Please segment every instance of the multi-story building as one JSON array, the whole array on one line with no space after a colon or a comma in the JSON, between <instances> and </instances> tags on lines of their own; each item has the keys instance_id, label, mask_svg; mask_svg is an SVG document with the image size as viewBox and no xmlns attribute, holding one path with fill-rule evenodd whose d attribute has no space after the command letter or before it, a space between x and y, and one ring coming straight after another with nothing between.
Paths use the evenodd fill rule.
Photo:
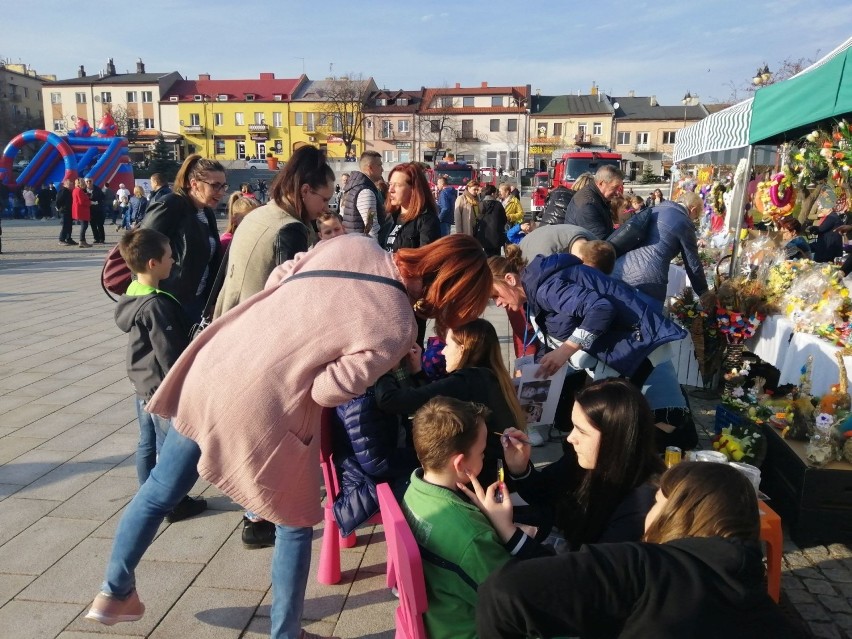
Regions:
<instances>
[{"instance_id":1,"label":"multi-story building","mask_svg":"<svg viewBox=\"0 0 852 639\"><path fill-rule=\"evenodd\" d=\"M104 70L95 75L87 75L83 64L79 68L77 77L45 83L42 96L44 107L44 129L63 134L74 129L76 118L86 118L94 129L105 113L109 112L115 120L120 134L128 137L132 156L140 159L161 132L174 149L177 158L177 145L181 134L175 129L169 129L163 126L163 119L159 104L161 96L182 77L177 71L165 73L148 73L141 59L137 61L135 73L118 73L111 57Z\"/></svg>"},{"instance_id":2,"label":"multi-story building","mask_svg":"<svg viewBox=\"0 0 852 639\"><path fill-rule=\"evenodd\" d=\"M394 91L380 90L370 94L364 107L364 135L365 149L381 152L385 166L412 161L414 157L414 143L416 132L416 113L420 105L421 90L409 91L398 90Z\"/></svg>"},{"instance_id":3,"label":"multi-story building","mask_svg":"<svg viewBox=\"0 0 852 639\"><path fill-rule=\"evenodd\" d=\"M525 165L528 131L528 108L530 96L530 86L489 87L486 81L478 87L463 87L457 82L453 88L424 88L420 109L417 115L416 158L427 162L439 159L449 152L455 153L456 160L515 171Z\"/></svg>"},{"instance_id":4,"label":"multi-story building","mask_svg":"<svg viewBox=\"0 0 852 639\"><path fill-rule=\"evenodd\" d=\"M16 64L0 60L0 150L16 135L28 129L40 128L44 120L43 112L42 91L43 83L56 80L55 75L41 75L23 64Z\"/></svg>"},{"instance_id":5,"label":"multi-story building","mask_svg":"<svg viewBox=\"0 0 852 639\"><path fill-rule=\"evenodd\" d=\"M563 152L592 147L603 148L610 148L614 110L607 96L600 92L594 85L589 95L566 95L550 96L534 95L531 100L531 107L529 123L529 151L530 165L541 171L546 171L551 160Z\"/></svg>"},{"instance_id":6,"label":"multi-story building","mask_svg":"<svg viewBox=\"0 0 852 639\"><path fill-rule=\"evenodd\" d=\"M224 161L254 158L263 159L270 154L280 160L289 159L291 146L290 115L290 100L297 89L309 80L304 76L291 79L276 79L274 73L261 73L257 79L213 80L209 74L200 74L197 80L182 80L175 83L160 101L164 110L176 107L171 117L177 118L174 125L183 135L186 153L199 153L209 158Z\"/></svg>"},{"instance_id":7,"label":"multi-story building","mask_svg":"<svg viewBox=\"0 0 852 639\"><path fill-rule=\"evenodd\" d=\"M357 157L365 148L364 132L365 118L364 108L371 94L378 90L372 77L366 79L358 78L339 77L307 82L301 85L294 95L291 106L291 125L293 150L307 144L312 144L324 151L330 159L345 159L348 153L350 157ZM347 151L347 139L351 142Z\"/></svg>"},{"instance_id":8,"label":"multi-story building","mask_svg":"<svg viewBox=\"0 0 852 639\"><path fill-rule=\"evenodd\" d=\"M679 130L704 118L709 114L706 108L696 99L689 100L686 105L668 106L659 104L655 96L637 97L631 93L626 97L610 97L615 108L614 123L614 150L622 154L624 163L626 176L630 179L636 179L641 172L645 163L650 163L652 172L660 177L671 167L676 136Z\"/></svg>"}]
</instances>

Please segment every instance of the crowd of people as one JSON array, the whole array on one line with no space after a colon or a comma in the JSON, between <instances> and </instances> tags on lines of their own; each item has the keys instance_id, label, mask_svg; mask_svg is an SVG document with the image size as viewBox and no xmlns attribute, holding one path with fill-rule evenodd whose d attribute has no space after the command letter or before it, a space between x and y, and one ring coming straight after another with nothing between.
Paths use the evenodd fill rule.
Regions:
<instances>
[{"instance_id":1,"label":"crowd of people","mask_svg":"<svg viewBox=\"0 0 852 639\"><path fill-rule=\"evenodd\" d=\"M367 151L339 188L322 152L309 145L297 151L273 181L265 205L244 190L229 197L227 231L220 236L213 211L228 191L224 167L197 154L185 159L170 193L151 198L142 217L122 236L119 251L136 278L116 306L116 323L128 335L127 368L137 399L140 434L136 465L140 487L117 526L103 584L86 617L107 625L141 619L145 612L134 575L164 518L174 522L203 512L205 501L187 496L199 475L243 507L242 540L247 549L273 546L271 636L277 639L311 639L301 622L311 557L312 528L322 519L318 464L322 410L335 409L332 435L342 488L332 507L342 532L350 533L377 511L376 484L390 483L420 547L429 602L426 624L430 637L623 636L752 636L757 626L781 637L796 636L764 588L756 496L750 482L726 465L684 463L666 471L659 455L666 446L694 447L697 435L667 349L685 333L661 313L658 266L671 254L694 251L694 201L661 202L616 223L609 202L622 191L618 169L601 169L574 192L553 197L552 223L525 229L519 245L507 242L525 219L513 190L470 182L460 194L440 178L435 193L419 163L395 165L384 183L382 157ZM554 424L565 433L562 458L542 469L530 463L531 446L545 439L527 424L494 325L481 317L490 300L507 310L515 335L516 353L533 353L543 378L569 368ZM90 198L83 183L71 193L71 212ZM688 272L699 294L707 290L702 270ZM213 321L190 338L189 327L209 316Z\"/></svg>"}]
</instances>

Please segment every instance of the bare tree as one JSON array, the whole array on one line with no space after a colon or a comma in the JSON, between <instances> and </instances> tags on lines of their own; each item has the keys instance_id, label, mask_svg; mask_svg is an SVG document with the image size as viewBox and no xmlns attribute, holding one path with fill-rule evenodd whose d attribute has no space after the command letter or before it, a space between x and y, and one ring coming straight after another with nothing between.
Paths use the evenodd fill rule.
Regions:
<instances>
[{"instance_id":1,"label":"bare tree","mask_svg":"<svg viewBox=\"0 0 852 639\"><path fill-rule=\"evenodd\" d=\"M417 115L419 132L421 140L428 143L434 148L435 154L432 159L437 158L438 152L444 149L455 150L456 140L461 131L461 121L454 113L453 96L442 96L439 91L434 97L432 104L423 104L421 108L422 112Z\"/></svg>"},{"instance_id":2,"label":"bare tree","mask_svg":"<svg viewBox=\"0 0 852 639\"><path fill-rule=\"evenodd\" d=\"M774 66L776 69L758 83L753 82L755 78L762 73L760 67L755 76L739 83L732 80L725 85L729 90L729 95L723 102L734 104L750 96L759 88L783 81L799 73L814 63L819 56L821 50L817 49L813 58L802 57L797 59L791 58L786 58Z\"/></svg>"},{"instance_id":3,"label":"bare tree","mask_svg":"<svg viewBox=\"0 0 852 639\"><path fill-rule=\"evenodd\" d=\"M318 94L324 101L324 107L321 111L319 127L333 134L338 134L345 146L345 151L347 156L351 154L353 146L358 139L362 141L361 147L363 151L363 140L362 133L365 116L363 109L371 92L378 89L372 78L363 79L362 74L351 74L346 76L336 77L319 82Z\"/></svg>"}]
</instances>

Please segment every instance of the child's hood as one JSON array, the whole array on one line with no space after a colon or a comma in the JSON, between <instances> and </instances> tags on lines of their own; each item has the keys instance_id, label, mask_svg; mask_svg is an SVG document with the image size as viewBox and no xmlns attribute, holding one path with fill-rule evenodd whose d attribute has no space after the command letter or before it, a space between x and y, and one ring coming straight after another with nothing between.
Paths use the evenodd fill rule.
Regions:
<instances>
[{"instance_id":1,"label":"child's hood","mask_svg":"<svg viewBox=\"0 0 852 639\"><path fill-rule=\"evenodd\" d=\"M119 298L115 312L115 321L120 330L127 333L131 330L141 309L157 295L167 296L174 299L169 293L153 287L142 284L135 280L133 280L124 295Z\"/></svg>"}]
</instances>

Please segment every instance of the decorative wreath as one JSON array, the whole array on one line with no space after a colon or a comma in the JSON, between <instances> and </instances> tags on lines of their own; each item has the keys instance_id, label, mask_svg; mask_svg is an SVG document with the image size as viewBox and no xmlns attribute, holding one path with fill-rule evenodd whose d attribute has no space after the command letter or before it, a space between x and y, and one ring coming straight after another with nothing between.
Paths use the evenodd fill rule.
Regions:
<instances>
[{"instance_id":1,"label":"decorative wreath","mask_svg":"<svg viewBox=\"0 0 852 639\"><path fill-rule=\"evenodd\" d=\"M757 190L754 200L755 206L760 213L776 219L789 215L795 206L796 193L791 180L784 172L779 172L768 181L760 182L757 186Z\"/></svg>"}]
</instances>

